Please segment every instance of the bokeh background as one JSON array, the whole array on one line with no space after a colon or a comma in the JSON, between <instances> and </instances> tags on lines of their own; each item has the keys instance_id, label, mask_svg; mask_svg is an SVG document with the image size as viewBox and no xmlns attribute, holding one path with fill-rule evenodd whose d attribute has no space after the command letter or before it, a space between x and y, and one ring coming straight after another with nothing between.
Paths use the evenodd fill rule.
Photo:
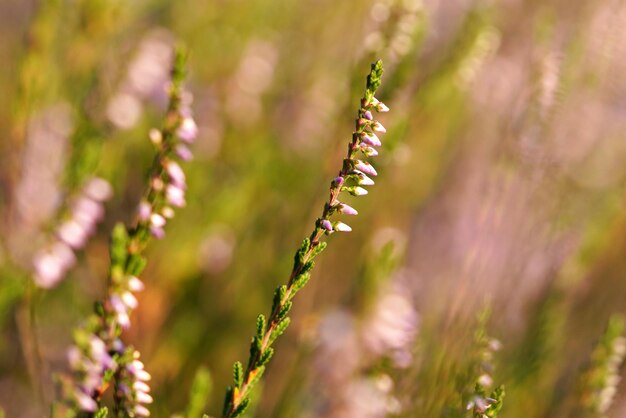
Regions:
<instances>
[{"instance_id":1,"label":"bokeh background","mask_svg":"<svg viewBox=\"0 0 626 418\"><path fill-rule=\"evenodd\" d=\"M320 212L331 180L340 165L370 62L382 57L386 70L379 96L392 110L380 118L388 131L376 165L379 175L368 196L349 201L361 214L349 222L354 232L333 235L314 272L313 279L296 300L292 325L279 344L249 417L439 417L455 401L456 382L472 343L477 314L486 304L492 309L486 330L503 345L495 357L494 380L508 387L502 417L568 417L583 414L577 406L579 375L610 316L626 309L626 5L623 1L349 0L341 1L221 0L76 0L6 1L0 1L0 162L0 403L8 417L45 416L57 392L54 376L68 371L66 352L75 329L105 294L109 234L116 221L132 222L153 154L147 132L161 125L173 44L184 43L189 51L189 88L200 133L189 165L187 205L168 226L166 238L149 246L144 290L125 340L137 346L153 378L154 416L165 417L186 410L193 378L201 367L209 371L214 388L206 393L206 413L218 416L234 360L245 360L257 313L268 311L274 287L286 280L294 252ZM98 229L63 282L53 290L33 290L32 259L67 213L68 203L92 175L107 179L115 190ZM607 416L626 416L626 400L620 388Z\"/></svg>"}]
</instances>

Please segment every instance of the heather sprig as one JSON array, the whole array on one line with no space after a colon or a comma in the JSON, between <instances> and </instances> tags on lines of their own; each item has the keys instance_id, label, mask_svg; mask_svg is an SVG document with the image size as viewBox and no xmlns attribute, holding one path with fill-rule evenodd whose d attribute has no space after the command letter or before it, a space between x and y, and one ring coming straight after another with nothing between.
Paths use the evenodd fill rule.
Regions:
<instances>
[{"instance_id":1,"label":"heather sprig","mask_svg":"<svg viewBox=\"0 0 626 418\"><path fill-rule=\"evenodd\" d=\"M626 351L626 339L624 335L625 325L623 316L615 315L610 318L606 330L595 347L591 355L590 363L581 376L579 382L579 406L580 416L592 418L603 418L607 416L606 412L609 408L617 391L617 386L620 380L619 369L623 362Z\"/></svg>"},{"instance_id":2,"label":"heather sprig","mask_svg":"<svg viewBox=\"0 0 626 418\"><path fill-rule=\"evenodd\" d=\"M139 354L134 348L125 346L120 338L122 331L130 326L130 314L139 304L134 294L144 289L144 284L138 277L146 265L146 260L142 253L152 237L163 238L166 221L174 216L174 207L184 206L186 184L185 175L178 161L188 159L190 152L186 145L194 141L197 134L197 127L191 115L189 94L183 90L185 54L178 48L173 65L171 84L169 88L169 102L163 129L150 131L150 139L157 150L149 175L149 185L139 205L136 226L128 228L119 223L111 234L109 280L106 300L96 303L95 312L90 318L86 326L76 331L75 336L76 345L69 351L70 363L75 376L75 382L68 394L68 402L75 411L95 412L102 396L111 382L115 383L115 414L126 416L149 416L149 411L145 405L152 402L147 382L151 378L139 358Z\"/></svg>"},{"instance_id":3,"label":"heather sprig","mask_svg":"<svg viewBox=\"0 0 626 418\"><path fill-rule=\"evenodd\" d=\"M292 306L292 300L299 290L303 288L310 278L310 273L314 265L314 258L324 250L327 244L321 239L336 232L349 232L352 228L341 221L333 220L334 214L357 215L357 210L338 200L342 192L357 196L369 193L363 186L369 186L375 183L370 177L374 177L378 174L372 165L360 156L371 157L378 155L376 148L382 144L376 133L384 133L385 129L381 123L375 119L372 112L388 112L388 107L376 98L375 94L381 83L381 78L383 71L382 60L372 64L366 83L365 93L361 101L356 120L356 127L341 169L336 177L331 181L329 199L325 204L321 217L317 219L313 232L304 241L295 255L292 271L287 282L276 289L270 314L267 318L262 314L257 317L256 332L251 342L249 359L245 368L241 362L235 362L233 369L234 385L229 387L226 392L222 418L232 418L242 415L250 403L250 392L254 385L261 377L274 352L273 343L286 330L290 322L288 314Z\"/></svg>"},{"instance_id":4,"label":"heather sprig","mask_svg":"<svg viewBox=\"0 0 626 418\"><path fill-rule=\"evenodd\" d=\"M62 280L66 273L76 262L75 252L83 248L91 235L95 232L96 225L104 217L104 204L112 195L112 188L106 180L98 177L93 177L86 181L82 188L68 209L66 218L55 227L55 237L43 248L38 251L33 258L34 281L39 288L50 288L55 286Z\"/></svg>"}]
</instances>

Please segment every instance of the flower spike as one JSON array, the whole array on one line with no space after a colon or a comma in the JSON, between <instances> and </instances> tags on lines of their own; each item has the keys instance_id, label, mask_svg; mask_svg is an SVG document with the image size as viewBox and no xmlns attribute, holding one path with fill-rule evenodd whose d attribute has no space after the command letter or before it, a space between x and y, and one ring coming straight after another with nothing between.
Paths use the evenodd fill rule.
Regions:
<instances>
[{"instance_id":1,"label":"flower spike","mask_svg":"<svg viewBox=\"0 0 626 418\"><path fill-rule=\"evenodd\" d=\"M250 401L250 391L253 385L264 372L266 363L270 360L274 352L272 345L276 338L282 334L289 324L288 313L295 295L309 280L314 258L325 248L326 244L321 238L334 232L349 232L353 228L342 222L329 220L334 214L357 215L357 210L339 201L339 194L344 191L356 196L365 195L369 192L359 185L370 185L374 183L367 175L376 176L377 172L369 163L355 158L359 150L367 156L374 156L379 153L372 147L381 145L379 138L371 131L384 132L384 128L372 115L371 108L386 112L388 108L373 96L380 85L383 68L380 60L372 64L367 80L365 94L361 100L355 123L356 129L349 144L347 156L339 173L331 182L329 200L325 203L322 215L316 222L314 230L309 237L305 239L295 256L292 272L286 284L278 287L275 294L271 311L269 316L259 315L257 322L257 334L253 337L250 349L250 357L244 370L241 362L236 362L233 369L234 385L229 387L226 392L222 418L232 418L240 416L244 413Z\"/></svg>"}]
</instances>

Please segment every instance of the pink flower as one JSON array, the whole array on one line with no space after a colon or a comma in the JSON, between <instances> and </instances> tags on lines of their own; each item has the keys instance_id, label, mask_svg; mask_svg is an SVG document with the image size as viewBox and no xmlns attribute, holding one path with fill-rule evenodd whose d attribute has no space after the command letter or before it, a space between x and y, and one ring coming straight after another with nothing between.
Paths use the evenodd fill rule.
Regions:
<instances>
[{"instance_id":1,"label":"pink flower","mask_svg":"<svg viewBox=\"0 0 626 418\"><path fill-rule=\"evenodd\" d=\"M361 141L366 144L372 146L381 146L382 144L379 138L375 134L366 132L361 133Z\"/></svg>"},{"instance_id":2,"label":"pink flower","mask_svg":"<svg viewBox=\"0 0 626 418\"><path fill-rule=\"evenodd\" d=\"M355 169L356 169L366 174L373 176L377 176L377 172L376 171L372 165L366 162L358 160L356 160L356 162Z\"/></svg>"},{"instance_id":3,"label":"pink flower","mask_svg":"<svg viewBox=\"0 0 626 418\"><path fill-rule=\"evenodd\" d=\"M358 213L355 209L348 205L343 203L340 203L339 208L339 212L348 215L356 216Z\"/></svg>"},{"instance_id":4,"label":"pink flower","mask_svg":"<svg viewBox=\"0 0 626 418\"><path fill-rule=\"evenodd\" d=\"M177 131L177 134L181 140L188 143L192 143L196 139L198 132L198 128L194 120L189 116L185 116L182 121Z\"/></svg>"}]
</instances>

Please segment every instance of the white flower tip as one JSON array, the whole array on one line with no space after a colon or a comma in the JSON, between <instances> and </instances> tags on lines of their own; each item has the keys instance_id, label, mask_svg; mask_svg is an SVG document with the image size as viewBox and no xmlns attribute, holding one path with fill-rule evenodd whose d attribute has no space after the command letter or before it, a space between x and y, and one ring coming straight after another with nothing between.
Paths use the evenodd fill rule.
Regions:
<instances>
[{"instance_id":1,"label":"white flower tip","mask_svg":"<svg viewBox=\"0 0 626 418\"><path fill-rule=\"evenodd\" d=\"M358 213L355 209L350 206L345 204L341 204L340 207L340 213L353 216L358 215Z\"/></svg>"},{"instance_id":2,"label":"white flower tip","mask_svg":"<svg viewBox=\"0 0 626 418\"><path fill-rule=\"evenodd\" d=\"M156 145L159 145L162 141L162 135L161 131L155 128L152 128L149 132L149 138L152 143Z\"/></svg>"},{"instance_id":3,"label":"white flower tip","mask_svg":"<svg viewBox=\"0 0 626 418\"><path fill-rule=\"evenodd\" d=\"M357 196L367 195L368 193L369 192L365 189L361 187L356 187L354 190L354 194Z\"/></svg>"},{"instance_id":4,"label":"white flower tip","mask_svg":"<svg viewBox=\"0 0 626 418\"><path fill-rule=\"evenodd\" d=\"M348 232L352 231L352 228L348 225L344 223L340 222L337 222L334 228L335 231L344 232Z\"/></svg>"},{"instance_id":5,"label":"white flower tip","mask_svg":"<svg viewBox=\"0 0 626 418\"><path fill-rule=\"evenodd\" d=\"M164 217L161 215L153 213L150 217L150 221L152 226L156 228L161 228L165 225L166 221Z\"/></svg>"},{"instance_id":6,"label":"white flower tip","mask_svg":"<svg viewBox=\"0 0 626 418\"><path fill-rule=\"evenodd\" d=\"M386 129L380 122L376 122L373 127L373 130L380 133L386 133Z\"/></svg>"},{"instance_id":7,"label":"white flower tip","mask_svg":"<svg viewBox=\"0 0 626 418\"><path fill-rule=\"evenodd\" d=\"M131 291L136 292L144 290L145 286L143 282L135 276L131 276L128 281L128 287Z\"/></svg>"}]
</instances>

